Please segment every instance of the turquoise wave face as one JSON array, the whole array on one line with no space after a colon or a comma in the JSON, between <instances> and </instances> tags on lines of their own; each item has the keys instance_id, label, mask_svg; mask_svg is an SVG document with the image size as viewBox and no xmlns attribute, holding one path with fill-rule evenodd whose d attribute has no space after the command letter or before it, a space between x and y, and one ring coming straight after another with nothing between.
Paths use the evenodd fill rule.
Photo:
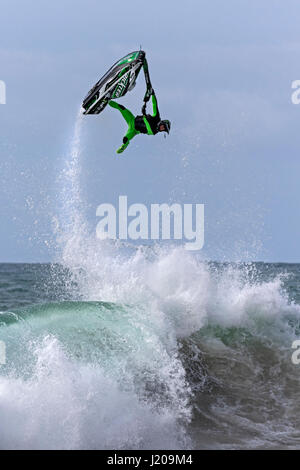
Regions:
<instances>
[{"instance_id":1,"label":"turquoise wave face","mask_svg":"<svg viewBox=\"0 0 300 470\"><path fill-rule=\"evenodd\" d=\"M37 447L58 448L108 448L132 446L141 447L153 446L158 448L163 444L176 448L185 446L188 440L185 429L190 417L189 399L190 391L185 379L185 373L178 355L176 341L171 337L165 339L159 323L142 308L103 302L62 302L39 305L0 315L0 337L6 343L7 365L1 366L0 387L0 413L3 425L0 429L0 447L25 448ZM8 431L16 426L17 421L24 422L19 435L11 436ZM65 433L69 432L70 422L77 426L76 438L67 438ZM61 427L61 432L57 433L56 426ZM39 429L37 437L35 426Z\"/></svg>"},{"instance_id":2,"label":"turquoise wave face","mask_svg":"<svg viewBox=\"0 0 300 470\"><path fill-rule=\"evenodd\" d=\"M118 378L122 370L137 376L140 369L145 377L149 372L149 378L159 379L157 372L172 360L172 347L176 349L176 342L169 341L164 338L159 324L141 307L133 307L102 302L61 302L57 303L44 304L22 309L15 313L7 313L0 315L0 323L1 339L6 342L7 363L2 371L19 371L22 375L26 366L29 370L35 365L32 347L42 343L45 337L54 338L61 346L68 356L79 363L94 365L98 365L111 376ZM125 375L122 384L126 382Z\"/></svg>"}]
</instances>

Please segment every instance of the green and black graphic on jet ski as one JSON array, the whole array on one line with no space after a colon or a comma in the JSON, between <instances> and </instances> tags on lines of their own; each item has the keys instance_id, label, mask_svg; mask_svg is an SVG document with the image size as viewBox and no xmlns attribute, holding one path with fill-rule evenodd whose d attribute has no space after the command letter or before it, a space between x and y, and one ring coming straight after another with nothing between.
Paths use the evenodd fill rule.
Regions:
<instances>
[{"instance_id":1,"label":"green and black graphic on jet ski","mask_svg":"<svg viewBox=\"0 0 300 470\"><path fill-rule=\"evenodd\" d=\"M145 77L148 91L151 86L147 62L145 58L145 52L141 50L130 53L115 63L108 71L95 85L89 92L83 102L84 114L100 114L106 106L110 100L120 98L133 89L136 83L137 78L142 67L144 68ZM149 98L146 91L145 99L147 102Z\"/></svg>"}]
</instances>

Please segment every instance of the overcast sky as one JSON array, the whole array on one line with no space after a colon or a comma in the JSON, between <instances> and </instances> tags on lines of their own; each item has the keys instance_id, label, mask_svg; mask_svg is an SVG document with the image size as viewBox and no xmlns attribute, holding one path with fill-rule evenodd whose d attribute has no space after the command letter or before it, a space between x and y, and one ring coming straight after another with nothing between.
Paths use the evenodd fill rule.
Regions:
<instances>
[{"instance_id":1,"label":"overcast sky","mask_svg":"<svg viewBox=\"0 0 300 470\"><path fill-rule=\"evenodd\" d=\"M100 116L87 116L84 124L81 184L88 207L87 216L92 227L97 225L96 208L102 202L116 203L119 195L127 195L130 203L138 202L148 204L159 202L204 203L206 216L204 256L213 259L254 259L274 261L300 262L299 231L300 107L291 103L292 81L300 78L300 1L252 0L216 0L176 2L170 1L144 3L140 1L44 0L0 0L0 80L6 81L7 105L0 105L0 172L0 261L47 261L53 256L47 247L52 239L51 219L57 210L56 180L68 149L77 112L82 100L90 88L117 59L141 46L146 51L153 85L156 92L162 117L172 121L171 136L137 136L120 158L115 152L121 143L126 127L118 112L109 107ZM121 101L134 112L139 113L145 85L140 77L137 87Z\"/></svg>"}]
</instances>

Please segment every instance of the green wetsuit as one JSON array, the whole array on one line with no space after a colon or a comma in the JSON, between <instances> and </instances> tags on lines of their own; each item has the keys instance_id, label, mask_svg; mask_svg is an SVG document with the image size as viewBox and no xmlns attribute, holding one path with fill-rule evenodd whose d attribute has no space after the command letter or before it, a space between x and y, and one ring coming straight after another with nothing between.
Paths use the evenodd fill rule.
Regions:
<instances>
[{"instance_id":1,"label":"green wetsuit","mask_svg":"<svg viewBox=\"0 0 300 470\"><path fill-rule=\"evenodd\" d=\"M152 101L153 111L152 115L147 114L143 115L139 115L135 117L131 112L123 106L114 101L110 101L109 104L110 106L119 110L126 121L128 125L128 129L123 139L123 144L117 151L117 153L122 153L127 147L131 139L140 133L151 135L158 133L157 126L160 121L160 117L156 97L153 91L152 97Z\"/></svg>"}]
</instances>

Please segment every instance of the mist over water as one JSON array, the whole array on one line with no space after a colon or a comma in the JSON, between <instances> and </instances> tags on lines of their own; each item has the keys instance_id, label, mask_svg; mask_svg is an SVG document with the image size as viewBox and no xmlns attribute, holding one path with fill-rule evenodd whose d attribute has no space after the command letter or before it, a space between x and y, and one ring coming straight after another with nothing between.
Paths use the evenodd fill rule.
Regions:
<instances>
[{"instance_id":1,"label":"mist over water","mask_svg":"<svg viewBox=\"0 0 300 470\"><path fill-rule=\"evenodd\" d=\"M131 449L244 448L299 448L299 384L300 370L291 361L291 344L300 332L300 265L293 265L209 263L177 246L132 247L109 241L101 242L87 229L80 185L82 116L79 112L75 125L74 135L59 181L61 187L59 212L54 224L59 250L54 265L0 265L0 339L7 344L7 364L0 367L0 448Z\"/></svg>"}]
</instances>

